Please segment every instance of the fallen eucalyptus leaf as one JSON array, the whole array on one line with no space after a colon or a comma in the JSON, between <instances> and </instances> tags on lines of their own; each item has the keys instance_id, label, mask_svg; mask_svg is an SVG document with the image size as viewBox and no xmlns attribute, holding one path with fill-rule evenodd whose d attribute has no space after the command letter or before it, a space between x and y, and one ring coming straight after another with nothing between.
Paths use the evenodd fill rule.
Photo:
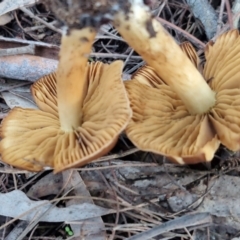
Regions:
<instances>
[{"instance_id":1,"label":"fallen eucalyptus leaf","mask_svg":"<svg viewBox=\"0 0 240 240\"><path fill-rule=\"evenodd\" d=\"M18 107L29 108L38 109L34 102L32 98L31 93L17 92L2 92L1 94L7 105L11 108Z\"/></svg>"},{"instance_id":2,"label":"fallen eucalyptus leaf","mask_svg":"<svg viewBox=\"0 0 240 240\"><path fill-rule=\"evenodd\" d=\"M104 240L106 239L106 235L104 230L103 230L105 226L103 221L101 217L98 217L94 218L82 221L75 222L72 224L70 223L75 236L74 235L73 240L77 240L80 236L80 231L81 233L81 238L82 238L86 240ZM65 190L66 192L71 190L72 189L75 195L78 196L83 196L87 198L85 199L74 198L71 200L66 202L67 207L68 206L75 205L80 205L84 203L87 203L94 204L94 203L88 190L78 171L74 170L67 170L62 173L62 175L64 180L67 184Z\"/></svg>"},{"instance_id":3,"label":"fallen eucalyptus leaf","mask_svg":"<svg viewBox=\"0 0 240 240\"><path fill-rule=\"evenodd\" d=\"M57 174L53 174L53 172L50 172L50 173L43 177L38 181L28 190L27 195L32 198L41 198L50 195L58 195L63 186L63 178L61 173Z\"/></svg>"},{"instance_id":4,"label":"fallen eucalyptus leaf","mask_svg":"<svg viewBox=\"0 0 240 240\"><path fill-rule=\"evenodd\" d=\"M83 220L91 218L98 217L109 214L114 212L114 210L102 208L90 203L84 203L76 205L72 205L64 208L59 208L55 206L46 200L40 201L34 201L29 199L22 191L18 190L13 191L8 193L0 193L0 215L19 219L28 221L32 221L33 219L40 218L40 221L49 222L59 222L72 221Z\"/></svg>"}]
</instances>

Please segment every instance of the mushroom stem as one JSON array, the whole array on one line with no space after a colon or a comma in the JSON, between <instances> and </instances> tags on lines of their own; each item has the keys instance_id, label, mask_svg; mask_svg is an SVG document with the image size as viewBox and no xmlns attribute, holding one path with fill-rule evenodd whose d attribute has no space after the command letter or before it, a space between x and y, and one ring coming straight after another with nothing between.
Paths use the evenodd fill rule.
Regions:
<instances>
[{"instance_id":1,"label":"mushroom stem","mask_svg":"<svg viewBox=\"0 0 240 240\"><path fill-rule=\"evenodd\" d=\"M60 53L60 58L57 70L57 87L58 107L61 129L67 132L73 131L75 129L81 124L82 118L82 113L81 111L86 92L87 82L87 68L88 56L91 51L91 49L96 33L95 29L89 28L85 28L80 30L71 30L68 34L63 36L62 39Z\"/></svg>"},{"instance_id":2,"label":"mushroom stem","mask_svg":"<svg viewBox=\"0 0 240 240\"><path fill-rule=\"evenodd\" d=\"M153 67L160 78L171 87L184 103L186 107L191 114L199 114L207 112L215 103L215 93L210 88L200 73L183 52L174 40L165 30L157 20L152 17L149 10L143 3L143 1L137 0L132 0L132 5L127 17L123 12L117 13L114 18L114 24L117 29L130 46L140 54L149 66Z\"/></svg>"}]
</instances>

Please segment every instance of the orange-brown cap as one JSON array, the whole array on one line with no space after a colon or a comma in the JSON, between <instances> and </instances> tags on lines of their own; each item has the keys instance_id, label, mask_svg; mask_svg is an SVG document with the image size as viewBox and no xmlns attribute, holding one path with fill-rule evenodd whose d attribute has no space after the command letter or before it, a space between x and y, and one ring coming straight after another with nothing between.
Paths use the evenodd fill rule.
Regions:
<instances>
[{"instance_id":1,"label":"orange-brown cap","mask_svg":"<svg viewBox=\"0 0 240 240\"><path fill-rule=\"evenodd\" d=\"M186 163L193 163L211 161L216 150L221 143L231 150L235 151L240 149L240 73L239 69L240 63L240 38L238 30L232 30L220 36L214 44L212 42L208 44L205 50L206 62L203 69L203 75L210 87L216 94L216 100L215 104L208 112L201 114L190 114L181 100L174 91L157 76L149 66L144 67L134 74L133 79L125 83L133 111L133 116L126 130L127 135L136 146L142 150L149 151L165 155L177 162L181 164ZM180 47L193 63L198 70L200 61L196 52L190 43L184 43Z\"/></svg>"},{"instance_id":2,"label":"orange-brown cap","mask_svg":"<svg viewBox=\"0 0 240 240\"><path fill-rule=\"evenodd\" d=\"M238 30L232 30L219 36L215 43L210 42L205 50L206 62L203 71L204 79L212 79L209 82L210 87L216 92L216 103L209 113L209 117L214 128L218 135L218 137L222 143L224 145L231 150L236 151L240 149L240 67L240 36Z\"/></svg>"},{"instance_id":3,"label":"orange-brown cap","mask_svg":"<svg viewBox=\"0 0 240 240\"><path fill-rule=\"evenodd\" d=\"M14 166L32 171L40 171L46 166L54 167L55 173L71 167L81 166L107 153L115 144L119 135L125 128L131 117L131 111L129 102L121 77L123 64L120 60L109 65L98 62L88 64L87 77L87 90L82 109L82 123L78 128L68 132L61 130L58 113L56 83L56 75L52 74L41 79L32 86L32 94L40 110L16 108L12 110L2 123L1 136L3 139L0 143L0 150L3 161Z\"/></svg>"},{"instance_id":4,"label":"orange-brown cap","mask_svg":"<svg viewBox=\"0 0 240 240\"><path fill-rule=\"evenodd\" d=\"M138 72L134 76L132 80L124 82L127 90L133 111L133 117L126 129L126 133L129 138L139 149L156 153L168 156L176 162L181 164L186 163L193 163L209 161L213 158L214 154L220 143L215 133L210 124L206 115L190 115L183 103L176 94L172 91L170 87L164 83L157 75L152 74L153 70L149 67L145 66ZM144 82L148 82L149 84L143 83Z\"/></svg>"}]
</instances>

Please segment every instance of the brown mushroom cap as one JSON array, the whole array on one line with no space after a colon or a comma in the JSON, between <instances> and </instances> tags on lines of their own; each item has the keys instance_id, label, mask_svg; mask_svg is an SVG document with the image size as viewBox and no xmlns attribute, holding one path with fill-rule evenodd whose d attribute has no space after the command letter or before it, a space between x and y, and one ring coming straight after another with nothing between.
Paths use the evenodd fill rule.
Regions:
<instances>
[{"instance_id":1,"label":"brown mushroom cap","mask_svg":"<svg viewBox=\"0 0 240 240\"><path fill-rule=\"evenodd\" d=\"M83 115L82 125L72 132L65 132L61 130L60 125L57 108L56 83L56 75L52 74L41 79L32 86L32 93L37 104L41 110L14 108L3 121L1 131L1 136L3 139L0 143L0 150L3 161L19 168L23 168L32 171L40 171L46 166L54 167L55 173L74 166L81 166L107 153L115 144L119 135L125 128L131 116L131 111L129 102L121 77L123 64L120 60L108 65L99 62L88 64L88 82L87 93L85 97L82 111Z\"/></svg>"},{"instance_id":2,"label":"brown mushroom cap","mask_svg":"<svg viewBox=\"0 0 240 240\"><path fill-rule=\"evenodd\" d=\"M239 69L240 63L240 38L238 30L233 30L220 36L215 43L209 43L205 51L206 61L203 71L204 78L209 81L209 85L216 94L216 104L206 113L193 115L189 113L181 100L170 87L155 74L153 69L147 66L143 67L134 75L132 80L125 82L131 104L133 111L133 116L126 130L127 135L136 146L142 150L149 151L165 155L171 158L175 161L181 164L203 162L212 160L213 156L219 145L221 143L233 151L240 149L240 73ZM191 60L197 68L199 64L199 59L192 45L187 43L181 46L183 51Z\"/></svg>"},{"instance_id":3,"label":"brown mushroom cap","mask_svg":"<svg viewBox=\"0 0 240 240\"><path fill-rule=\"evenodd\" d=\"M216 92L216 103L209 113L209 117L214 128L222 144L232 151L236 151L240 149L240 67L240 36L238 30L232 30L221 35L214 44L211 41L207 46L205 51L206 63L203 70L204 79L212 79L209 83L210 87Z\"/></svg>"},{"instance_id":4,"label":"brown mushroom cap","mask_svg":"<svg viewBox=\"0 0 240 240\"><path fill-rule=\"evenodd\" d=\"M208 161L212 159L216 150L220 144L214 132L208 122L207 116L203 115L190 115L185 106L178 96L171 89L168 85L165 84L156 74L154 80L150 74L146 77L148 71L152 71L151 67L146 66L134 76L132 80L124 82L127 89L133 112L133 117L126 129L126 133L130 140L141 150L153 152L170 157L180 164L187 163L194 163ZM139 77L143 83L142 77L145 77L145 81L149 83L149 86L138 81ZM144 76L142 73L144 70Z\"/></svg>"}]
</instances>

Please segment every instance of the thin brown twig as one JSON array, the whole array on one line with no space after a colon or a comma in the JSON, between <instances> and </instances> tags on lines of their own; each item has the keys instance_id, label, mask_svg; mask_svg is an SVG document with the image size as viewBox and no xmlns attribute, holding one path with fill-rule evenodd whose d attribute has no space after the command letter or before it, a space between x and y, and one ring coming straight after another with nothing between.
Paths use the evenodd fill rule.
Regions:
<instances>
[{"instance_id":1,"label":"thin brown twig","mask_svg":"<svg viewBox=\"0 0 240 240\"><path fill-rule=\"evenodd\" d=\"M125 59L129 58L129 55L116 53L107 53L93 52L95 53L90 53L90 57L94 57L109 58L117 59L122 58L120 59ZM130 56L131 59L140 60L141 60L141 57L139 56Z\"/></svg>"},{"instance_id":2,"label":"thin brown twig","mask_svg":"<svg viewBox=\"0 0 240 240\"><path fill-rule=\"evenodd\" d=\"M184 227L184 229L189 237L190 240L194 240L194 239L186 227Z\"/></svg>"},{"instance_id":3,"label":"thin brown twig","mask_svg":"<svg viewBox=\"0 0 240 240\"><path fill-rule=\"evenodd\" d=\"M120 209L118 196L116 191L115 191L114 187L111 186L112 189L114 194L115 199L117 204L116 205L116 213L115 222L112 232L111 236L109 240L111 239L114 240L115 234L116 236L116 232L114 228L114 227L118 225L120 213L119 209ZM117 181L117 178L116 179Z\"/></svg>"},{"instance_id":4,"label":"thin brown twig","mask_svg":"<svg viewBox=\"0 0 240 240\"><path fill-rule=\"evenodd\" d=\"M113 154L99 158L98 160L94 161L94 163L96 163L108 160L112 160L118 158L124 157L140 151L138 148L134 148L120 153L114 154Z\"/></svg>"},{"instance_id":5,"label":"thin brown twig","mask_svg":"<svg viewBox=\"0 0 240 240\"><path fill-rule=\"evenodd\" d=\"M19 19L18 20L18 16L16 12L14 12L14 16L18 25L22 30L22 34L24 39L25 39L25 33L24 35L25 31ZM34 39L34 40L38 40L35 35L34 35L30 33L26 33Z\"/></svg>"},{"instance_id":6,"label":"thin brown twig","mask_svg":"<svg viewBox=\"0 0 240 240\"><path fill-rule=\"evenodd\" d=\"M34 15L31 11L24 7L20 7L21 12L22 11L30 17L38 21L43 24L50 29L61 34L62 34L62 30L55 27L51 24L48 23L37 16Z\"/></svg>"},{"instance_id":7,"label":"thin brown twig","mask_svg":"<svg viewBox=\"0 0 240 240\"><path fill-rule=\"evenodd\" d=\"M9 88L0 89L0 93L6 91L12 90L16 88L28 85L33 84L30 82L23 82L25 83L20 83L13 86L7 87Z\"/></svg>"},{"instance_id":8,"label":"thin brown twig","mask_svg":"<svg viewBox=\"0 0 240 240\"><path fill-rule=\"evenodd\" d=\"M230 29L234 29L233 19L233 15L231 9L229 0L225 0L226 10L227 8L228 21L230 28Z\"/></svg>"},{"instance_id":9,"label":"thin brown twig","mask_svg":"<svg viewBox=\"0 0 240 240\"><path fill-rule=\"evenodd\" d=\"M41 46L49 48L57 48L57 49L60 47L54 44L46 43L38 41L27 40L18 38L12 38L0 36L0 41L17 43L28 44L30 45Z\"/></svg>"},{"instance_id":10,"label":"thin brown twig","mask_svg":"<svg viewBox=\"0 0 240 240\"><path fill-rule=\"evenodd\" d=\"M183 35L187 38L194 44L198 47L203 48L205 48L206 45L201 41L195 37L179 27L159 17L155 18L161 23L164 25L166 25L172 29L176 30L179 33Z\"/></svg>"},{"instance_id":11,"label":"thin brown twig","mask_svg":"<svg viewBox=\"0 0 240 240\"><path fill-rule=\"evenodd\" d=\"M222 27L223 21L222 23L222 18L225 4L225 0L221 0L221 3L219 13L218 20L217 31L217 35L219 33Z\"/></svg>"}]
</instances>

